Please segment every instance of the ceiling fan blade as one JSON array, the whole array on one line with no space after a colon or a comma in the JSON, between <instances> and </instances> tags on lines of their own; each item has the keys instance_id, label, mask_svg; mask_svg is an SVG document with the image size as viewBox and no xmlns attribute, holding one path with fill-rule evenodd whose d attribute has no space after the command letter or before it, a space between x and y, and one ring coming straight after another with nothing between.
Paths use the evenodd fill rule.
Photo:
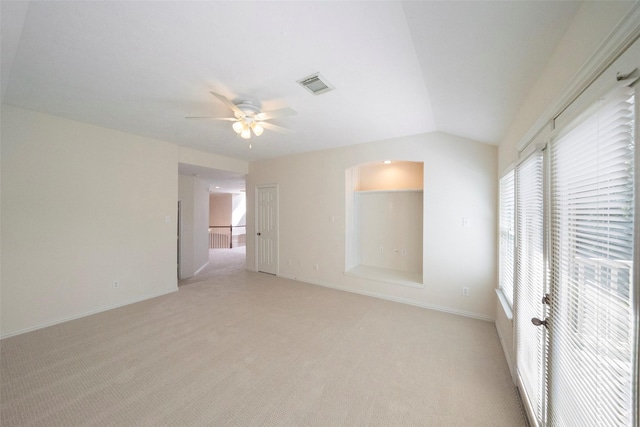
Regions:
<instances>
[{"instance_id":1,"label":"ceiling fan blade","mask_svg":"<svg viewBox=\"0 0 640 427\"><path fill-rule=\"evenodd\" d=\"M215 120L232 121L236 121L239 119L233 118L211 117L205 116L187 116L186 119L208 119Z\"/></svg>"},{"instance_id":2,"label":"ceiling fan blade","mask_svg":"<svg viewBox=\"0 0 640 427\"><path fill-rule=\"evenodd\" d=\"M217 98L223 103L230 109L234 112L241 115L243 117L245 113L232 102L227 98L224 96L211 91L210 93Z\"/></svg>"},{"instance_id":3,"label":"ceiling fan blade","mask_svg":"<svg viewBox=\"0 0 640 427\"><path fill-rule=\"evenodd\" d=\"M277 110L267 111L260 113L255 116L256 120L267 120L275 118L290 116L298 114L296 111L290 108L283 108Z\"/></svg>"},{"instance_id":4,"label":"ceiling fan blade","mask_svg":"<svg viewBox=\"0 0 640 427\"><path fill-rule=\"evenodd\" d=\"M259 124L265 129L266 129L286 134L292 134L296 132L293 130L282 127L266 122L260 122Z\"/></svg>"}]
</instances>

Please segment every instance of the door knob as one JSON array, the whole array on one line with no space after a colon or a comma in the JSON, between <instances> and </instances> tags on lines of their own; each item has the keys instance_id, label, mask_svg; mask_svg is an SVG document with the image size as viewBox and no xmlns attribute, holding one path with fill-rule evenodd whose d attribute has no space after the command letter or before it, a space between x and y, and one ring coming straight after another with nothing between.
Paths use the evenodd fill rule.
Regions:
<instances>
[{"instance_id":1,"label":"door knob","mask_svg":"<svg viewBox=\"0 0 640 427\"><path fill-rule=\"evenodd\" d=\"M261 234L262 233L258 232L257 235L260 236Z\"/></svg>"},{"instance_id":2,"label":"door knob","mask_svg":"<svg viewBox=\"0 0 640 427\"><path fill-rule=\"evenodd\" d=\"M547 321L547 319L541 320L537 318L532 318L531 321L535 326L543 326L547 327L548 326Z\"/></svg>"}]
</instances>

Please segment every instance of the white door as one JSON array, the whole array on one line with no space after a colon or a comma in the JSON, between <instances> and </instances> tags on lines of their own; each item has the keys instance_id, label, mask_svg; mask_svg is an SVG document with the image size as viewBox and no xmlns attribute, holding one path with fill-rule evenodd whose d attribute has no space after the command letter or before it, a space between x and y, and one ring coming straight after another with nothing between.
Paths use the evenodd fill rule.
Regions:
<instances>
[{"instance_id":1,"label":"white door","mask_svg":"<svg viewBox=\"0 0 640 427\"><path fill-rule=\"evenodd\" d=\"M516 177L516 203L518 207L516 217L516 251L517 252L515 306L516 350L516 363L519 387L529 416L534 426L543 426L546 412L545 375L546 357L546 330L532 324L532 319L542 322L545 317L545 305L543 301L546 292L544 236L543 181L544 158L542 151L536 151L517 166Z\"/></svg>"},{"instance_id":2,"label":"white door","mask_svg":"<svg viewBox=\"0 0 640 427\"><path fill-rule=\"evenodd\" d=\"M258 187L256 193L256 233L257 271L273 274L277 274L278 258L278 189L276 185Z\"/></svg>"}]
</instances>

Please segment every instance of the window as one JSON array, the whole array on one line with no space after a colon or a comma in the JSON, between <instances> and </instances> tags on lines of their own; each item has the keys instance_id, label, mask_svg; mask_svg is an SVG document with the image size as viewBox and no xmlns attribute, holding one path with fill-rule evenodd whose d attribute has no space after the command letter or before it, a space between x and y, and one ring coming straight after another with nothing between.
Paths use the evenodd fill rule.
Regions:
<instances>
[{"instance_id":1,"label":"window","mask_svg":"<svg viewBox=\"0 0 640 427\"><path fill-rule=\"evenodd\" d=\"M510 306L513 307L514 258L515 240L515 173L512 169L500 180L499 209L499 229L500 233L499 252L499 288Z\"/></svg>"},{"instance_id":2,"label":"window","mask_svg":"<svg viewBox=\"0 0 640 427\"><path fill-rule=\"evenodd\" d=\"M551 305L554 337L551 349L549 387L554 398L548 408L551 425L633 425L633 388L634 320L633 316L634 184L634 90L629 87L620 87L599 100L593 111L551 145L551 223L552 246L551 250L553 298Z\"/></svg>"}]
</instances>

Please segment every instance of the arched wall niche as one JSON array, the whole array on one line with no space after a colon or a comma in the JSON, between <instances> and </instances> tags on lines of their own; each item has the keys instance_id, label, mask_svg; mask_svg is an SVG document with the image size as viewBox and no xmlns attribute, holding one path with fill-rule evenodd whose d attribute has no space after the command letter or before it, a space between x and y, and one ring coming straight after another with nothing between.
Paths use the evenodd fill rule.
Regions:
<instances>
[{"instance_id":1,"label":"arched wall niche","mask_svg":"<svg viewBox=\"0 0 640 427\"><path fill-rule=\"evenodd\" d=\"M422 287L423 239L423 190L424 178L422 162L402 161L385 162L381 161L357 165L347 170L345 175L346 193L346 246L345 272L350 275L404 285Z\"/></svg>"}]
</instances>

